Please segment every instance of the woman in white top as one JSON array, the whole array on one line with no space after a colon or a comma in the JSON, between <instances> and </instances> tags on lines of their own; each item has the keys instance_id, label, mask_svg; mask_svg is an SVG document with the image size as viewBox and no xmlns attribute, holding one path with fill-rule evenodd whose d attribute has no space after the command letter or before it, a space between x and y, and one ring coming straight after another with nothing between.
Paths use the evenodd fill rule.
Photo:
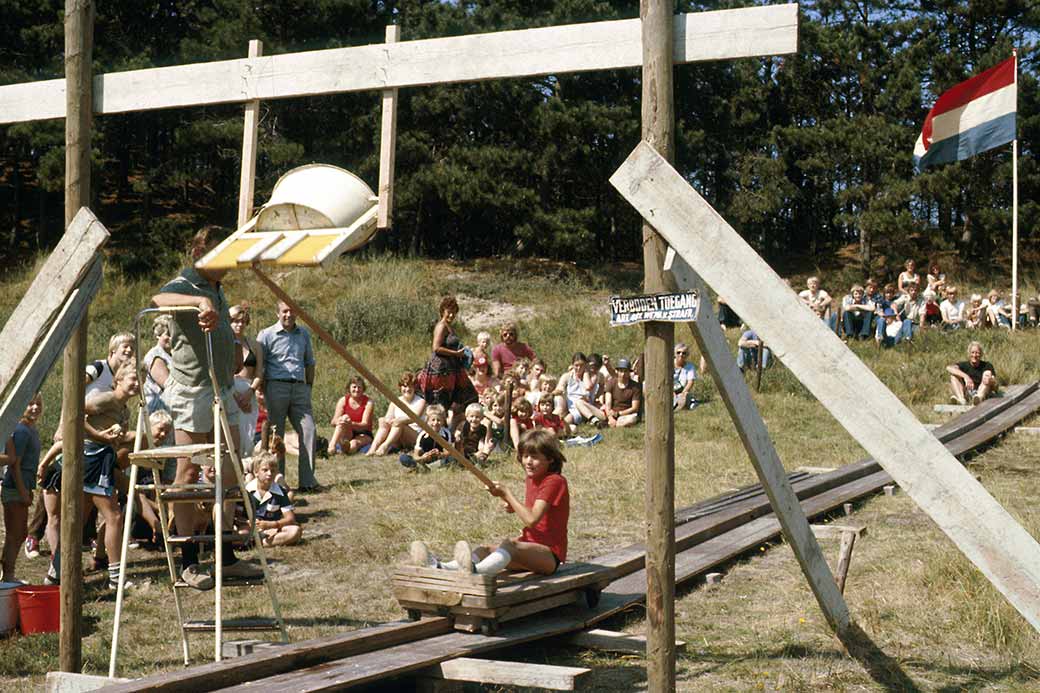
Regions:
<instances>
[{"instance_id":1,"label":"woman in white top","mask_svg":"<svg viewBox=\"0 0 1040 693\"><path fill-rule=\"evenodd\" d=\"M959 329L964 326L965 310L965 303L957 298L958 291L956 286L950 286L946 288L946 298L940 305L940 311L942 319L942 325L944 330L952 330Z\"/></svg>"},{"instance_id":2,"label":"woman in white top","mask_svg":"<svg viewBox=\"0 0 1040 693\"><path fill-rule=\"evenodd\" d=\"M366 455L370 456L388 454L392 448L411 449L415 444L419 429L405 413L394 404L390 403L384 416L379 419L377 431ZM405 371L399 380L400 398L417 416L422 416L427 403L423 398L416 393L414 373Z\"/></svg>"},{"instance_id":3,"label":"woman in white top","mask_svg":"<svg viewBox=\"0 0 1040 693\"><path fill-rule=\"evenodd\" d=\"M907 259L905 263L905 270L898 276L897 285L901 292L906 292L908 286L912 284L920 286L920 276L915 271L915 261L912 259Z\"/></svg>"},{"instance_id":4,"label":"woman in white top","mask_svg":"<svg viewBox=\"0 0 1040 693\"><path fill-rule=\"evenodd\" d=\"M233 305L229 309L229 320L236 346L242 353L242 367L234 376L233 393L240 410L239 425L240 456L244 458L252 456L256 426L259 414L259 405L256 394L263 380L264 355L262 346L245 332L250 322L250 315L248 305Z\"/></svg>"},{"instance_id":5,"label":"woman in white top","mask_svg":"<svg viewBox=\"0 0 1040 693\"><path fill-rule=\"evenodd\" d=\"M161 399L172 362L172 356L169 351L171 344L170 324L171 320L170 315L160 315L153 321L153 335L157 342L146 354L142 364L145 371L145 380L142 392L145 399L147 409L149 413L165 408Z\"/></svg>"},{"instance_id":6,"label":"woman in white top","mask_svg":"<svg viewBox=\"0 0 1040 693\"><path fill-rule=\"evenodd\" d=\"M815 312L828 326L833 331L836 326L836 316L832 314L831 308L832 300L831 296L825 291L820 288L820 280L817 276L812 276L807 279L807 289L799 293L799 298Z\"/></svg>"}]
</instances>

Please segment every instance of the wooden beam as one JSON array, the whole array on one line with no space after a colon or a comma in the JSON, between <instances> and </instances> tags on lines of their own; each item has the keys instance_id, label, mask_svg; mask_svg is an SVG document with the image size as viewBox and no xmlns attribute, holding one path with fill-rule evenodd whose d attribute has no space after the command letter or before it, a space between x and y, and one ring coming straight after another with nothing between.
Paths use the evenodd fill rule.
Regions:
<instances>
[{"instance_id":1,"label":"wooden beam","mask_svg":"<svg viewBox=\"0 0 1040 693\"><path fill-rule=\"evenodd\" d=\"M79 324L64 353L62 416L63 464L61 503L60 549L61 566L60 581L63 586L60 596L59 666L62 671L79 672L82 667L82 607L83 595L81 546L82 540L82 501L85 377L88 315L84 309ZM65 83L69 86L62 111L66 115L65 132L65 220L67 229L74 223L83 207L89 206L91 194L92 79L94 0L66 0L64 26L65 66ZM64 303L64 295L57 303Z\"/></svg>"},{"instance_id":2,"label":"wooden beam","mask_svg":"<svg viewBox=\"0 0 1040 693\"><path fill-rule=\"evenodd\" d=\"M461 657L442 662L421 672L421 675L448 680L479 683L487 685L497 685L571 691L592 671L588 668L533 664L518 662Z\"/></svg>"},{"instance_id":3,"label":"wooden beam","mask_svg":"<svg viewBox=\"0 0 1040 693\"><path fill-rule=\"evenodd\" d=\"M707 362L720 394L758 477L782 526L784 534L830 626L842 638L850 625L849 612L791 485L786 472L769 436L769 432L754 401L707 299L707 292L700 279L691 267L670 248L664 266L671 272L680 290L697 292L702 301L691 329L700 350Z\"/></svg>"},{"instance_id":4,"label":"wooden beam","mask_svg":"<svg viewBox=\"0 0 1040 693\"><path fill-rule=\"evenodd\" d=\"M647 679L651 691L675 691L675 610L674 434L672 401L674 324L666 322L644 322L645 360L643 377L644 451L646 468L645 505L646 531ZM641 107L642 139L666 160L672 160L675 154L674 135L675 124L673 86L674 27L672 0L641 0L642 48ZM644 293L675 291L674 281L662 269L667 246L651 224L643 223Z\"/></svg>"},{"instance_id":5,"label":"wooden beam","mask_svg":"<svg viewBox=\"0 0 1040 693\"><path fill-rule=\"evenodd\" d=\"M32 357L34 349L47 332L55 317L65 304L68 297L85 276L97 253L109 238L109 233L89 209L76 207L73 212L78 210L58 244L48 257L23 297L0 332L0 392L5 393L17 375Z\"/></svg>"},{"instance_id":6,"label":"wooden beam","mask_svg":"<svg viewBox=\"0 0 1040 693\"><path fill-rule=\"evenodd\" d=\"M913 413L816 317L804 307L788 285L653 148L641 142L611 178L611 183L647 219L651 219L670 245L760 333L789 370L815 395L828 411L869 452L1036 629L1040 631L1040 545L917 420ZM873 434L876 430L886 430L884 437Z\"/></svg>"},{"instance_id":7,"label":"wooden beam","mask_svg":"<svg viewBox=\"0 0 1040 693\"><path fill-rule=\"evenodd\" d=\"M633 654L646 654L646 636L600 629L586 630L566 636L563 640L566 644L592 650ZM676 652L684 652L686 648L686 642L676 640L675 645Z\"/></svg>"},{"instance_id":8,"label":"wooden beam","mask_svg":"<svg viewBox=\"0 0 1040 693\"><path fill-rule=\"evenodd\" d=\"M0 440L6 440L13 432L18 420L33 397L41 388L46 377L76 330L102 283L102 260L96 259L80 286L74 289L48 331L36 345L33 355L9 390L0 410Z\"/></svg>"},{"instance_id":9,"label":"wooden beam","mask_svg":"<svg viewBox=\"0 0 1040 693\"><path fill-rule=\"evenodd\" d=\"M252 217L255 188L255 172L258 141L258 128L260 104L260 99L253 99L245 103L242 154L240 180L240 192L237 223L240 228ZM263 45L261 41L256 39L249 41L248 55L251 60L262 56Z\"/></svg>"},{"instance_id":10,"label":"wooden beam","mask_svg":"<svg viewBox=\"0 0 1040 693\"><path fill-rule=\"evenodd\" d=\"M579 24L323 50L104 74L95 78L94 112L103 114L272 99L472 81L636 67L641 64L641 32L639 19ZM780 5L676 15L674 19L675 44L673 58L678 63L792 53L797 50L798 4ZM0 124L65 117L65 80L58 79L0 87Z\"/></svg>"},{"instance_id":11,"label":"wooden beam","mask_svg":"<svg viewBox=\"0 0 1040 693\"><path fill-rule=\"evenodd\" d=\"M817 524L816 524L811 525L812 533L818 538L827 538L840 537L846 533L852 532L858 536L867 535L867 527L864 525Z\"/></svg>"},{"instance_id":12,"label":"wooden beam","mask_svg":"<svg viewBox=\"0 0 1040 693\"><path fill-rule=\"evenodd\" d=\"M845 587L853 550L856 540L860 533L853 531L842 532L839 554L839 558L836 570L836 580L839 591L843 594Z\"/></svg>"},{"instance_id":13,"label":"wooden beam","mask_svg":"<svg viewBox=\"0 0 1040 693\"><path fill-rule=\"evenodd\" d=\"M398 88L382 91L382 116L381 125L378 192L379 201L377 229L389 229L392 225L392 211L396 148ZM400 36L400 27L396 25L386 26L385 43L390 44L398 43Z\"/></svg>"}]
</instances>

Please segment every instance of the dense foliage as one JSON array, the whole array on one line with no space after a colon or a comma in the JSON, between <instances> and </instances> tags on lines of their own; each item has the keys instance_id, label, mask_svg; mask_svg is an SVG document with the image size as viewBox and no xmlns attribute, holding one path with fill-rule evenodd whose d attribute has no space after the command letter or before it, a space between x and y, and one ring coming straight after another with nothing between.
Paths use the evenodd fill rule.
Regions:
<instances>
[{"instance_id":1,"label":"dense foliage","mask_svg":"<svg viewBox=\"0 0 1040 693\"><path fill-rule=\"evenodd\" d=\"M939 92L1019 51L1020 227L1027 250L1038 242L1040 176L1034 144L1040 137L1037 47L1040 5L1029 0L809 0L801 4L800 50L793 56L679 66L675 70L678 167L749 241L769 257L816 256L855 243L864 265L896 262L903 256L956 248L969 258L1008 254L1011 183L1010 146L915 176L910 155L925 114ZM400 99L395 229L376 243L387 251L437 256L546 255L577 260L639 258L639 219L605 181L639 138L639 71L626 70L402 90ZM253 4L234 0L112 0L97 4L95 67L97 73L241 57L250 38L262 38L265 54L381 42L386 23L400 23L404 40L555 24L637 17L636 0L288 0ZM234 224L241 148L241 106L221 106L100 117L95 138L95 207L116 234L114 257L130 272L156 267L200 223ZM344 165L375 186L378 168L379 94L370 92L263 103L256 202L263 203L277 177L295 165L315 161ZM62 223L63 124L53 121L0 127L0 233L9 235L0 252L20 254L53 244ZM62 76L62 1L6 0L0 30L0 84ZM745 3L676 1L680 12L723 8Z\"/></svg>"}]
</instances>

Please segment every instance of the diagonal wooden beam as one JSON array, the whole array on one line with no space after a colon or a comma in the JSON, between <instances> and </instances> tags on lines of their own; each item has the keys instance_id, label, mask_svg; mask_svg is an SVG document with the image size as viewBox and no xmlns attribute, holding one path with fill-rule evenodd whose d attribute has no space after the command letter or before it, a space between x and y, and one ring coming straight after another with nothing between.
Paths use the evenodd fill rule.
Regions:
<instances>
[{"instance_id":1,"label":"diagonal wooden beam","mask_svg":"<svg viewBox=\"0 0 1040 693\"><path fill-rule=\"evenodd\" d=\"M634 67L642 64L641 21L633 19L588 23L332 49L111 73L97 76L94 81L94 111L103 114L371 90ZM676 15L674 59L675 64L792 53L797 50L798 5L789 4ZM65 117L65 79L0 86L0 124Z\"/></svg>"},{"instance_id":2,"label":"diagonal wooden beam","mask_svg":"<svg viewBox=\"0 0 1040 693\"><path fill-rule=\"evenodd\" d=\"M914 414L799 300L792 290L672 166L645 143L640 143L609 181L708 284L726 297L728 303L764 338L784 364L923 509L1036 630L1040 630L1040 545L915 418Z\"/></svg>"},{"instance_id":3,"label":"diagonal wooden beam","mask_svg":"<svg viewBox=\"0 0 1040 693\"><path fill-rule=\"evenodd\" d=\"M799 564L831 628L842 638L850 625L850 615L835 578L829 568L773 444L765 424L712 310L700 276L670 247L666 256L665 269L671 272L680 290L697 291L701 301L695 322L689 325L701 352L705 356L720 394L755 470Z\"/></svg>"}]
</instances>

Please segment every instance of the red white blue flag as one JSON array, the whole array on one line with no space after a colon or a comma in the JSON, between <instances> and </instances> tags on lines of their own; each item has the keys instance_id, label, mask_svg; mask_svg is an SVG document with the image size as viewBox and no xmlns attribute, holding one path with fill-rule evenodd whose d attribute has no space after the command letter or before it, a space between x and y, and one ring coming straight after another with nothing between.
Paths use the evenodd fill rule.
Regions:
<instances>
[{"instance_id":1,"label":"red white blue flag","mask_svg":"<svg viewBox=\"0 0 1040 693\"><path fill-rule=\"evenodd\" d=\"M1017 97L1016 74L1016 58L1012 57L990 69L955 86L942 94L927 116L914 149L914 160L918 171L932 165L966 159L976 154L1012 141L1016 138L1016 109Z\"/></svg>"}]
</instances>

